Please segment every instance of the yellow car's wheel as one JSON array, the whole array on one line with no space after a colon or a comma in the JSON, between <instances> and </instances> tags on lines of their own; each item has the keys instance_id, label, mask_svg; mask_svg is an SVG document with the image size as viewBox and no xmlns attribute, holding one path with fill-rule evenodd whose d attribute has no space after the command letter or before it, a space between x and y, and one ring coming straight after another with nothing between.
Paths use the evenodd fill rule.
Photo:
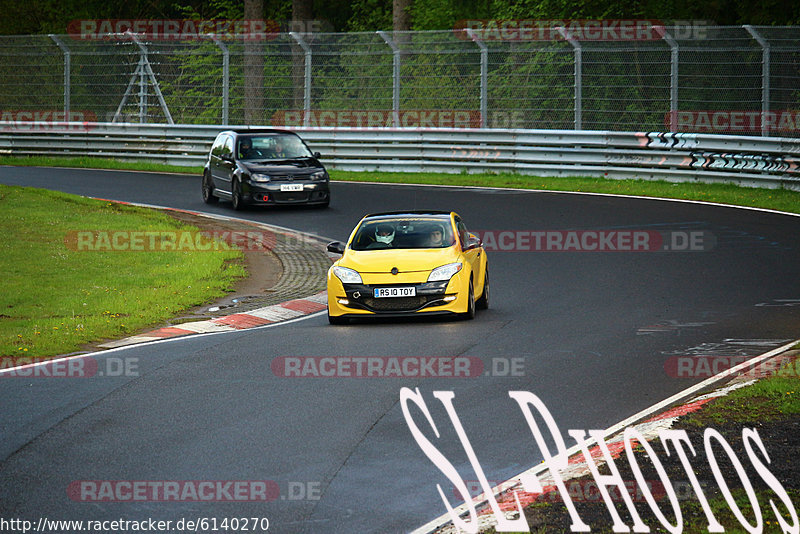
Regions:
<instances>
[{"instance_id":1,"label":"yellow car's wheel","mask_svg":"<svg viewBox=\"0 0 800 534\"><path fill-rule=\"evenodd\" d=\"M485 270L483 293L481 297L476 302L476 308L483 310L488 309L489 305L489 278L488 265Z\"/></svg>"},{"instance_id":2,"label":"yellow car's wheel","mask_svg":"<svg viewBox=\"0 0 800 534\"><path fill-rule=\"evenodd\" d=\"M476 306L475 304L474 289L472 279L470 281L467 304L467 311L462 314L462 318L466 320L470 320L474 319Z\"/></svg>"},{"instance_id":3,"label":"yellow car's wheel","mask_svg":"<svg viewBox=\"0 0 800 534\"><path fill-rule=\"evenodd\" d=\"M329 324L334 325L338 325L347 324L349 323L349 319L344 317L335 316L331 316L328 312L328 318Z\"/></svg>"}]
</instances>

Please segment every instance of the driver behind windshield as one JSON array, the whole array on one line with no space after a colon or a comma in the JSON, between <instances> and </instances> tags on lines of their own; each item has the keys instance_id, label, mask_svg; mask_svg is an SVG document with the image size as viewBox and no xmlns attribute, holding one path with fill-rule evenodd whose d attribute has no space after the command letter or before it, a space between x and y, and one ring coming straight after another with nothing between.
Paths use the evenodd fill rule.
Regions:
<instances>
[{"instance_id":1,"label":"driver behind windshield","mask_svg":"<svg viewBox=\"0 0 800 534\"><path fill-rule=\"evenodd\" d=\"M384 248L391 247L395 236L395 232L394 227L390 224L380 224L375 227L375 241L369 244L367 248Z\"/></svg>"},{"instance_id":2,"label":"driver behind windshield","mask_svg":"<svg viewBox=\"0 0 800 534\"><path fill-rule=\"evenodd\" d=\"M275 139L274 148L274 157L279 158L288 158L288 153L284 146L284 141L279 137Z\"/></svg>"},{"instance_id":3,"label":"driver behind windshield","mask_svg":"<svg viewBox=\"0 0 800 534\"><path fill-rule=\"evenodd\" d=\"M240 159L252 159L260 156L260 152L253 149L252 142L251 138L245 138L240 139L239 145Z\"/></svg>"}]
</instances>

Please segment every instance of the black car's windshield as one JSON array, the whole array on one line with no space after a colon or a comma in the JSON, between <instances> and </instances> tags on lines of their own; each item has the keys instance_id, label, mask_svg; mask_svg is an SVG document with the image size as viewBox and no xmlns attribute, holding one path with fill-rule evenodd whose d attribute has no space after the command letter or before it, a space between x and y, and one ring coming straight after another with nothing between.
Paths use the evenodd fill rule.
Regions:
<instances>
[{"instance_id":1,"label":"black car's windshield","mask_svg":"<svg viewBox=\"0 0 800 534\"><path fill-rule=\"evenodd\" d=\"M302 141L297 137L293 135L279 134L272 134L270 135L256 135L240 136L237 149L238 153L238 158L242 160L265 160L292 159L313 157L313 155Z\"/></svg>"},{"instance_id":2,"label":"black car's windshield","mask_svg":"<svg viewBox=\"0 0 800 534\"><path fill-rule=\"evenodd\" d=\"M359 228L351 244L352 250L395 249L411 249L444 248L454 245L454 237L449 219L439 218L414 218L402 219L392 218L364 222Z\"/></svg>"}]
</instances>

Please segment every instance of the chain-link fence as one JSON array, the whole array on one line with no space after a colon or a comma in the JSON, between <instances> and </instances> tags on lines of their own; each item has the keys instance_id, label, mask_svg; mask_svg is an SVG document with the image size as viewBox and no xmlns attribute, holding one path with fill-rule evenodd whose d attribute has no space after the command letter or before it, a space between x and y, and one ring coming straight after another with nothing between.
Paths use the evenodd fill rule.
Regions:
<instances>
[{"instance_id":1,"label":"chain-link fence","mask_svg":"<svg viewBox=\"0 0 800 534\"><path fill-rule=\"evenodd\" d=\"M0 37L0 121L6 125L18 121L67 119L106 122L201 124L257 124L286 126L511 128L640 131L678 131L795 136L800 129L800 27L705 27L653 27L645 37L626 39L613 34L590 39L567 28L550 32L546 38L482 31L266 34L260 39L235 39L206 35L185 40L165 40L131 33L100 36L50 35Z\"/></svg>"}]
</instances>

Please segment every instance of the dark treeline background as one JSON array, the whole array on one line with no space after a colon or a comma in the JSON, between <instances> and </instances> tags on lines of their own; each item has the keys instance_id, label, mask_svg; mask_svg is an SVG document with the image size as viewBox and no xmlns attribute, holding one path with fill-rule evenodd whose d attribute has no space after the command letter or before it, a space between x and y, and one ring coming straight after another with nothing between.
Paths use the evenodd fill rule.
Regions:
<instances>
[{"instance_id":1,"label":"dark treeline background","mask_svg":"<svg viewBox=\"0 0 800 534\"><path fill-rule=\"evenodd\" d=\"M700 20L721 25L747 24L760 25L791 25L800 23L800 1L796 0L556 0L130 0L126 1L112 0L0 0L0 34L9 35L52 33L65 34L70 21L84 19L242 19L245 14L245 2L267 19L286 22L293 19L323 21L327 31L367 31L395 29L426 30L450 30L457 21L466 19L658 19L667 23L678 20Z\"/></svg>"}]
</instances>

